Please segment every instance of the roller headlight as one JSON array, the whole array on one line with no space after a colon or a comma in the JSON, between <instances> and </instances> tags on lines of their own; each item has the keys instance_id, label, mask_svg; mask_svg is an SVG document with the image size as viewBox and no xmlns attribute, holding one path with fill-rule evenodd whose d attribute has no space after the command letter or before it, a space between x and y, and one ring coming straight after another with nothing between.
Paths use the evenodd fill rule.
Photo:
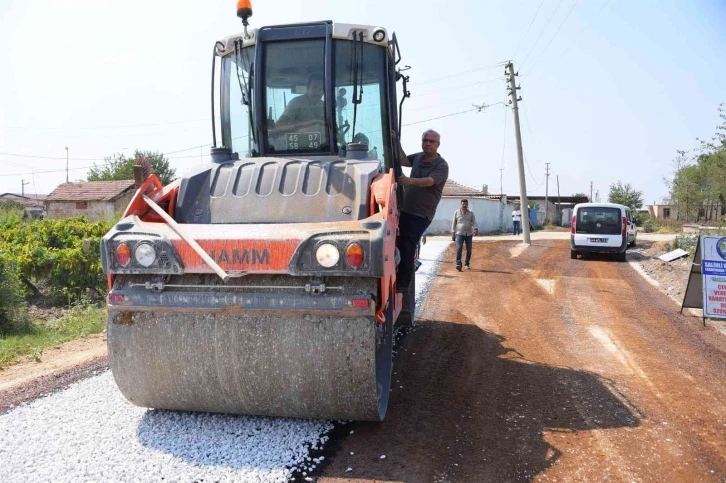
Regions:
<instances>
[{"instance_id":1,"label":"roller headlight","mask_svg":"<svg viewBox=\"0 0 726 483\"><path fill-rule=\"evenodd\" d=\"M155 248L151 245L147 243L141 243L136 247L134 255L136 262L140 265L144 267L148 267L152 265L156 260L157 256Z\"/></svg>"},{"instance_id":2,"label":"roller headlight","mask_svg":"<svg viewBox=\"0 0 726 483\"><path fill-rule=\"evenodd\" d=\"M330 243L324 243L319 245L316 251L316 257L317 261L322 267L329 268L333 267L338 264L340 257L340 253L337 247Z\"/></svg>"}]
</instances>

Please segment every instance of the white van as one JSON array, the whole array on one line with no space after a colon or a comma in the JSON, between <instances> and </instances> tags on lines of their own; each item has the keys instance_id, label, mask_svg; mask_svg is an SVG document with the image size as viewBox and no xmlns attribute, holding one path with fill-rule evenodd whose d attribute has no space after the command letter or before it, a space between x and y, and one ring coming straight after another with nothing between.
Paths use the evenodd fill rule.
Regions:
<instances>
[{"instance_id":1,"label":"white van","mask_svg":"<svg viewBox=\"0 0 726 483\"><path fill-rule=\"evenodd\" d=\"M571 235L570 242L572 259L576 259L579 253L613 253L619 260L624 261L628 245L635 247L637 232L630 209L624 205L608 203L582 203L574 207L571 223Z\"/></svg>"}]
</instances>

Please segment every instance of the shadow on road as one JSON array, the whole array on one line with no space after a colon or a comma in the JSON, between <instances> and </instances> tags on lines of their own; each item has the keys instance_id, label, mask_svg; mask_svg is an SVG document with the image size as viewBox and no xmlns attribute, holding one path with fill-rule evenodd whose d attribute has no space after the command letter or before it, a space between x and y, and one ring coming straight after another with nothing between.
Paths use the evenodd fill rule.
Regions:
<instances>
[{"instance_id":1,"label":"shadow on road","mask_svg":"<svg viewBox=\"0 0 726 483\"><path fill-rule=\"evenodd\" d=\"M636 410L596 375L588 372L530 362L503 346L504 338L471 325L437 321L424 321L399 345L392 396L387 417L383 423L355 423L355 434L347 436L324 473L330 482L337 477L403 482L420 482L529 481L556 462L562 451L544 440L544 431L569 432L611 428L634 427L639 424ZM352 473L344 474L347 467L353 468Z\"/></svg>"}]
</instances>

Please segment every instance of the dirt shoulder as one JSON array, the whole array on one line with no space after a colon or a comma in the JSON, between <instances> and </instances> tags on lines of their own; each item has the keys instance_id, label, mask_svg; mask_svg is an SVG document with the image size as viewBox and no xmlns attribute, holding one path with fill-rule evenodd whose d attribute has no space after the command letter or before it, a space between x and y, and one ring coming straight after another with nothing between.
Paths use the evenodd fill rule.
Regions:
<instances>
[{"instance_id":1,"label":"dirt shoulder","mask_svg":"<svg viewBox=\"0 0 726 483\"><path fill-rule=\"evenodd\" d=\"M661 290L672 298L680 302L683 298L685 291L691 266L691 260L687 257L670 262L666 262L658 258L667 252L667 247L665 243L661 242L649 242L628 250L628 261L637 263L646 275L656 282Z\"/></svg>"},{"instance_id":2,"label":"dirt shoulder","mask_svg":"<svg viewBox=\"0 0 726 483\"><path fill-rule=\"evenodd\" d=\"M107 362L106 334L101 333L55 346L44 351L40 361L23 361L7 367L0 369L0 412L19 404L36 398L54 391L59 388L93 373L106 367Z\"/></svg>"}]
</instances>

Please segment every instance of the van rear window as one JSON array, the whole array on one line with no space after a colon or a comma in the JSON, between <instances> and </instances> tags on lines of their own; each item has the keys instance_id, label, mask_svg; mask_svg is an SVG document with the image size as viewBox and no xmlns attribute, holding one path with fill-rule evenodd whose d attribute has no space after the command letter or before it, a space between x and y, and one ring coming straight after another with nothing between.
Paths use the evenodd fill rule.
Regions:
<instances>
[{"instance_id":1,"label":"van rear window","mask_svg":"<svg viewBox=\"0 0 726 483\"><path fill-rule=\"evenodd\" d=\"M576 233L611 235L617 235L622 233L622 226L621 213L620 209L608 207L591 207L579 209L576 222Z\"/></svg>"}]
</instances>

